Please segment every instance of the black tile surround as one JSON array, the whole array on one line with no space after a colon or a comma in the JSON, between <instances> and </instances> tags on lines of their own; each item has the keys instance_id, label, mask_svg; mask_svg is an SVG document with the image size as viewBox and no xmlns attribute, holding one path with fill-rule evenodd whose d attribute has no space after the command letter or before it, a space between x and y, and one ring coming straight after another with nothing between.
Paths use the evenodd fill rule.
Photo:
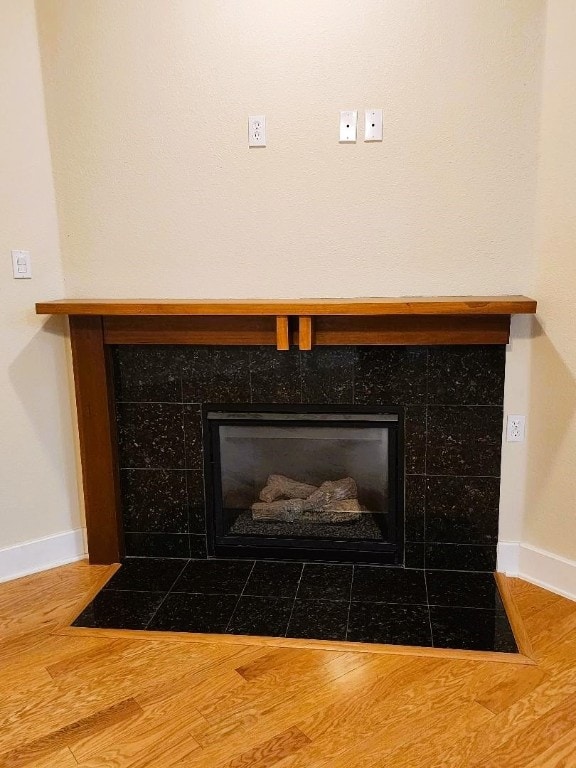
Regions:
<instances>
[{"instance_id":1,"label":"black tile surround","mask_svg":"<svg viewBox=\"0 0 576 768\"><path fill-rule=\"evenodd\" d=\"M406 409L406 567L447 570L494 571L497 542L505 346L375 347L317 347L310 352L280 351L267 347L213 347L131 345L114 347L113 354L126 554L132 557L206 558L200 407L202 403L290 403L403 405Z\"/></svg>"},{"instance_id":2,"label":"black tile surround","mask_svg":"<svg viewBox=\"0 0 576 768\"><path fill-rule=\"evenodd\" d=\"M74 622L75 626L257 635L313 639L340 640L516 653L517 649L492 573L400 569L377 566L234 560L192 560L143 558L129 559Z\"/></svg>"}]
</instances>

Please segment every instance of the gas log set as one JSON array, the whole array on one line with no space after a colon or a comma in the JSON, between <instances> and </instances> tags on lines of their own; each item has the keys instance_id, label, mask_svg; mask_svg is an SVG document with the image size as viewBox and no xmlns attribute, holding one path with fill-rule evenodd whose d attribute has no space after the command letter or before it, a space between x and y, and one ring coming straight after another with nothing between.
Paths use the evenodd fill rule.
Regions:
<instances>
[{"instance_id":1,"label":"gas log set","mask_svg":"<svg viewBox=\"0 0 576 768\"><path fill-rule=\"evenodd\" d=\"M337 480L324 482L319 486L312 485L278 474L271 474L259 495L259 500L251 505L252 519L264 522L269 521L327 523L338 524L357 521L366 510L359 504L357 484L351 476Z\"/></svg>"}]
</instances>

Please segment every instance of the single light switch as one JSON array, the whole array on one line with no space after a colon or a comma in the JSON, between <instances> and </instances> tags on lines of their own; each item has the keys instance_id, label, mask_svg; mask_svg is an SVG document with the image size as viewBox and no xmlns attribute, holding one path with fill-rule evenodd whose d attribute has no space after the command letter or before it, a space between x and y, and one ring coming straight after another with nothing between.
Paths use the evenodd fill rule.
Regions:
<instances>
[{"instance_id":1,"label":"single light switch","mask_svg":"<svg viewBox=\"0 0 576 768\"><path fill-rule=\"evenodd\" d=\"M383 141L383 109L367 109L365 112L365 142L376 141Z\"/></svg>"},{"instance_id":2,"label":"single light switch","mask_svg":"<svg viewBox=\"0 0 576 768\"><path fill-rule=\"evenodd\" d=\"M16 279L29 279L32 277L31 264L31 256L29 251L19 250L11 250L13 270L13 277Z\"/></svg>"},{"instance_id":3,"label":"single light switch","mask_svg":"<svg viewBox=\"0 0 576 768\"><path fill-rule=\"evenodd\" d=\"M351 143L356 142L357 130L357 111L340 111L340 136L339 141L342 143Z\"/></svg>"}]
</instances>

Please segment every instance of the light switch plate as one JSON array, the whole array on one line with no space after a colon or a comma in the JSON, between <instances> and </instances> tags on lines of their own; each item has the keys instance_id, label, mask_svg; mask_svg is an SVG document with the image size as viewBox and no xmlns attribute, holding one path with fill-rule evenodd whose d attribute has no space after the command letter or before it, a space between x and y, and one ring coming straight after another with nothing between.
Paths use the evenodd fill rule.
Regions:
<instances>
[{"instance_id":1,"label":"light switch plate","mask_svg":"<svg viewBox=\"0 0 576 768\"><path fill-rule=\"evenodd\" d=\"M11 252L13 269L13 277L16 279L29 279L32 277L31 264L31 256L29 251L21 250L12 250Z\"/></svg>"},{"instance_id":2,"label":"light switch plate","mask_svg":"<svg viewBox=\"0 0 576 768\"><path fill-rule=\"evenodd\" d=\"M356 142L357 130L357 111L351 110L340 112L340 136L339 141L342 143L351 143Z\"/></svg>"},{"instance_id":3,"label":"light switch plate","mask_svg":"<svg viewBox=\"0 0 576 768\"><path fill-rule=\"evenodd\" d=\"M367 109L365 112L365 133L364 142L383 141L383 109Z\"/></svg>"}]
</instances>

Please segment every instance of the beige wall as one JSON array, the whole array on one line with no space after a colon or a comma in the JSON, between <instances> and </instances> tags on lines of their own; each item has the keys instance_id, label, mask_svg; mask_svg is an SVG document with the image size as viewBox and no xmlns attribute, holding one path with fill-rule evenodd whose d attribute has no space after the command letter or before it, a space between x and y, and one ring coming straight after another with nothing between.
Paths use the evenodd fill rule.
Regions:
<instances>
[{"instance_id":1,"label":"beige wall","mask_svg":"<svg viewBox=\"0 0 576 768\"><path fill-rule=\"evenodd\" d=\"M52 175L46 125L33 0L0 0L0 272L0 548L79 527L78 502L75 476L66 349L62 322L41 320L34 315L34 302L40 299L60 297L64 291ZM33 258L33 280L12 279L10 251L13 247L30 250Z\"/></svg>"},{"instance_id":2,"label":"beige wall","mask_svg":"<svg viewBox=\"0 0 576 768\"><path fill-rule=\"evenodd\" d=\"M530 288L542 1L533 0L193 0L38 0L41 42L67 287L75 296L330 296L522 292ZM340 145L337 140L338 109L384 106L384 143ZM268 117L268 148L248 150L246 116L262 112Z\"/></svg>"},{"instance_id":3,"label":"beige wall","mask_svg":"<svg viewBox=\"0 0 576 768\"><path fill-rule=\"evenodd\" d=\"M571 0L550 0L548 4L546 47L543 68L543 85L538 202L538 274L536 291L539 301L539 324L533 350L529 448L528 503L523 537L527 543L569 558L576 558L576 325L574 318L576 279L576 4Z\"/></svg>"}]
</instances>

